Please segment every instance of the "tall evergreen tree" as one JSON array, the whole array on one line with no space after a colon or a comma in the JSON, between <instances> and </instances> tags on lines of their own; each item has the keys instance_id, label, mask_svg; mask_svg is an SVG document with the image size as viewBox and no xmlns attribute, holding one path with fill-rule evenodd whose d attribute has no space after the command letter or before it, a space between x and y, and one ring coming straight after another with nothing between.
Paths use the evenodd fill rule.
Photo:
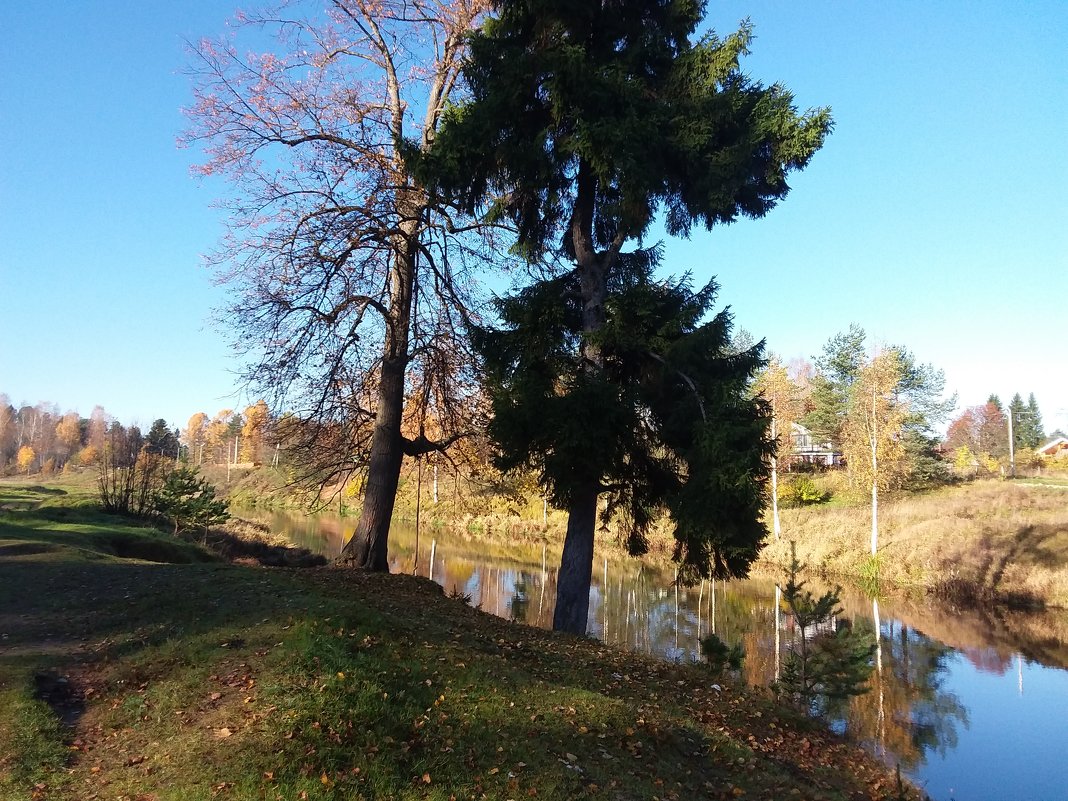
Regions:
<instances>
[{"instance_id":1,"label":"tall evergreen tree","mask_svg":"<svg viewBox=\"0 0 1068 801\"><path fill-rule=\"evenodd\" d=\"M939 438L933 428L945 421L956 405L957 397L955 393L948 397L943 397L945 386L944 372L930 364L921 364L906 347L898 346L894 349L898 354L901 371L897 394L908 410L901 433L907 471L902 484L908 490L923 490L947 483L951 479L948 468L938 452Z\"/></svg>"},{"instance_id":2,"label":"tall evergreen tree","mask_svg":"<svg viewBox=\"0 0 1068 801\"><path fill-rule=\"evenodd\" d=\"M1027 424L1023 440L1024 446L1032 449L1040 446L1045 438L1045 434L1041 414L1037 402L1033 393L1029 393L1028 403L1026 409L1026 416Z\"/></svg>"},{"instance_id":3,"label":"tall evergreen tree","mask_svg":"<svg viewBox=\"0 0 1068 801\"><path fill-rule=\"evenodd\" d=\"M1012 422L1013 440L1013 448L1018 450L1027 446L1025 442L1029 434L1029 425L1027 407L1019 393L1015 393L1010 401L1008 408L1008 414Z\"/></svg>"},{"instance_id":4,"label":"tall evergreen tree","mask_svg":"<svg viewBox=\"0 0 1068 801\"><path fill-rule=\"evenodd\" d=\"M631 554L646 553L648 529L661 511L668 511L676 529L675 555L683 580L744 574L757 555L766 533L760 517L771 442L765 435L769 409L744 390L761 362L759 346L738 354L729 353L730 317L725 311L702 323L715 298L714 283L694 293L687 280L654 281L656 250L622 254L614 272L603 325L594 335L601 360L600 371L586 371L580 354L582 307L576 273L538 282L498 303L503 328L475 331L476 346L485 358L493 405L490 432L498 448L496 464L500 469L535 468L554 505L569 506L592 484L608 500L600 516L605 524L616 523ZM582 539L582 561L591 564L593 538Z\"/></svg>"},{"instance_id":5,"label":"tall evergreen tree","mask_svg":"<svg viewBox=\"0 0 1068 801\"><path fill-rule=\"evenodd\" d=\"M786 89L752 82L739 69L753 35L747 24L724 40L711 33L691 42L705 5L691 0L653 0L605 3L600 0L506 0L496 5L497 13L471 40L467 75L472 101L452 110L439 132L428 170L443 189L473 212L487 207L491 217L511 220L518 233L518 250L534 261L557 254L572 264L559 281L533 286L525 302L541 301L547 319L527 318L521 325L543 326L569 309L579 317L543 340L545 368L555 375L514 376L517 383L537 380L568 398L568 417L551 416L528 432L570 478L564 483L544 473L556 501L569 509L569 520L558 584L555 628L585 631L598 496L612 488L613 466L630 463L609 432L628 415L612 384L622 378L611 351L613 309L638 283L622 250L627 240L640 239L660 212L670 235L687 234L696 222L708 227L744 216L760 218L788 193L787 174L806 165L832 127L828 110L798 114ZM748 554L761 529L740 518L723 524L743 528L746 536L720 544L716 567L722 573L743 573L749 560L730 558L735 547ZM714 441L735 438L734 426L698 437L709 449L702 460L722 451ZM741 422L751 435L746 451L764 449L763 430ZM694 397L703 397L706 378L689 376ZM632 464L630 469L660 478L657 466ZM756 352L737 357L742 371L759 360ZM738 372L725 370L725 405ZM589 431L609 437L588 452ZM705 365L713 374L731 360ZM739 472L734 485L753 481ZM695 571L708 569L690 560ZM706 358L718 359L719 347Z\"/></svg>"},{"instance_id":6,"label":"tall evergreen tree","mask_svg":"<svg viewBox=\"0 0 1068 801\"><path fill-rule=\"evenodd\" d=\"M812 409L805 416L802 422L818 439L830 441L839 447L842 439L842 430L848 410L849 389L856 379L867 360L865 340L866 332L857 323L852 323L846 332L839 332L825 344L821 355L814 358L817 373L813 381L811 396Z\"/></svg>"},{"instance_id":7,"label":"tall evergreen tree","mask_svg":"<svg viewBox=\"0 0 1068 801\"><path fill-rule=\"evenodd\" d=\"M178 447L178 439L175 432L171 430L164 419L157 419L153 423L146 437L145 447L151 453L167 456L176 456Z\"/></svg>"}]
</instances>

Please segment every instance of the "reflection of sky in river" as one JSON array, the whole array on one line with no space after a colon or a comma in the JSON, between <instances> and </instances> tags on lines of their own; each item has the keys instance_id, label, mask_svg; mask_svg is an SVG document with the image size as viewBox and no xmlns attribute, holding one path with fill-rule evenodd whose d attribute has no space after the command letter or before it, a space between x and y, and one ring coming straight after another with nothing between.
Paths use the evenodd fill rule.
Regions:
<instances>
[{"instance_id":1,"label":"reflection of sky in river","mask_svg":"<svg viewBox=\"0 0 1068 801\"><path fill-rule=\"evenodd\" d=\"M1063 670L1026 662L1001 675L982 671L957 654L950 662L953 689L967 702L970 723L967 734L959 737L956 748L943 754L930 753L917 779L933 798L967 801L1058 801L1068 797L1068 756L1064 753L1068 740L1068 684Z\"/></svg>"},{"instance_id":2,"label":"reflection of sky in river","mask_svg":"<svg viewBox=\"0 0 1068 801\"><path fill-rule=\"evenodd\" d=\"M949 613L917 601L879 601L882 669L869 693L854 699L836 728L843 727L892 767L898 764L936 801L1050 801L1068 798L1068 757L1062 753L1068 741L1068 629L1056 616L1015 618L1010 614L985 615L980 609ZM789 615L775 612L774 583L767 581L716 583L674 590L672 572L641 565L634 560L594 564L588 633L613 644L685 663L699 655L701 637L713 631L729 644L742 643L746 647L745 679L755 685L773 681L782 655L795 634ZM434 534L423 536L419 549L419 575L428 576L434 547L433 577L447 593L460 592L487 612L550 628L556 587L554 556L549 553L543 573L541 545L505 548ZM273 515L270 526L318 552L334 556L355 525L355 518ZM391 570L410 573L416 561L414 532L401 526L391 531ZM871 629L875 610L870 599L857 591L843 593L844 621ZM1056 668L1019 660L1017 652L1039 654Z\"/></svg>"}]
</instances>

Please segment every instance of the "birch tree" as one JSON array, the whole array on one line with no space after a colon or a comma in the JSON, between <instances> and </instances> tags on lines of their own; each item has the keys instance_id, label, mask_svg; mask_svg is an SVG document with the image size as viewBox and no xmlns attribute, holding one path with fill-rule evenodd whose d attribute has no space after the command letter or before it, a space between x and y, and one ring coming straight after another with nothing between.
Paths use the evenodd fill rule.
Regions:
<instances>
[{"instance_id":1,"label":"birch tree","mask_svg":"<svg viewBox=\"0 0 1068 801\"><path fill-rule=\"evenodd\" d=\"M776 444L775 450L770 458L771 468L770 476L771 484L770 496L773 524L772 528L775 539L780 539L781 527L778 504L778 468L780 457L784 453L788 454L791 448L792 426L804 410L798 387L791 378L787 369L776 356L772 356L767 366L757 377L754 383L754 392L760 396L768 403L771 413L771 438Z\"/></svg>"},{"instance_id":2,"label":"birch tree","mask_svg":"<svg viewBox=\"0 0 1068 801\"><path fill-rule=\"evenodd\" d=\"M871 495L871 555L876 556L878 545L878 515L879 493L897 486L907 473L908 467L902 440L902 433L909 409L897 391L901 380L902 368L900 351L887 348L876 355L862 367L850 388L848 408L843 427L843 450L851 478L858 486L869 487Z\"/></svg>"}]
</instances>

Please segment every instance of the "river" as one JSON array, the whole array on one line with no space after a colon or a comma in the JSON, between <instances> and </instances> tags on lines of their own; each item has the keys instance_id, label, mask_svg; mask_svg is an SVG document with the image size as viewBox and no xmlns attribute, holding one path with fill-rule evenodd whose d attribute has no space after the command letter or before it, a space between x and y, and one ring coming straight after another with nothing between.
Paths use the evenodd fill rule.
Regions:
<instances>
[{"instance_id":1,"label":"river","mask_svg":"<svg viewBox=\"0 0 1068 801\"><path fill-rule=\"evenodd\" d=\"M892 767L897 766L936 801L1052 801L1068 798L1068 644L1068 614L949 609L921 600L871 598L856 589L842 592L843 618L880 635L870 692L851 700L835 724ZM631 560L596 557L587 633L613 644L676 661L698 660L701 638L712 632L728 643L745 646L744 680L753 685L769 685L775 678L794 627L780 605L773 580L709 582L690 588L675 587L673 572ZM423 532L417 554L415 531L395 525L390 538L390 570L425 575L489 613L532 625L551 627L555 589L555 554L539 546L485 544L454 535ZM298 544L329 556L337 555L356 521L334 515L307 516L244 510L239 515L263 521Z\"/></svg>"}]
</instances>

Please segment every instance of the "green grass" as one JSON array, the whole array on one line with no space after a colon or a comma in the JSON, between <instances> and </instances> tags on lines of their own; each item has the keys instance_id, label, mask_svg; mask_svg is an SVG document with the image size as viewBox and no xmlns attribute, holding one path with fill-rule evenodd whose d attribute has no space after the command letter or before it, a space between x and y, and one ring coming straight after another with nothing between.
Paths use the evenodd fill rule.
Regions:
<instances>
[{"instance_id":1,"label":"green grass","mask_svg":"<svg viewBox=\"0 0 1068 801\"><path fill-rule=\"evenodd\" d=\"M174 542L183 558L166 561L126 557L113 547L116 538L158 555L161 536L126 520L107 518L74 496L0 484L0 597L0 797L48 799L345 799L802 798L824 800L896 797L885 769L765 694L729 686L716 690L706 669L651 660L585 640L528 628L475 611L422 578L353 573L337 569L271 570L206 561L196 547ZM68 677L77 703L57 710L72 721L69 727L33 692L40 672Z\"/></svg>"},{"instance_id":2,"label":"green grass","mask_svg":"<svg viewBox=\"0 0 1068 801\"><path fill-rule=\"evenodd\" d=\"M67 734L59 718L47 704L33 698L31 686L0 689L0 705L5 711L6 725L0 729L1 752L10 755L4 760L7 778L0 778L0 789L30 788L42 782L57 779L63 782L63 769L67 763L68 751L65 739Z\"/></svg>"},{"instance_id":3,"label":"green grass","mask_svg":"<svg viewBox=\"0 0 1068 801\"><path fill-rule=\"evenodd\" d=\"M39 549L43 552L67 549L84 559L111 557L173 563L218 561L215 555L193 544L178 540L140 522L111 515L100 510L94 499L91 486L82 481L47 487L30 484L0 483L0 524L3 528L4 542L0 547L0 554L20 555ZM28 510L33 510L33 514L24 514Z\"/></svg>"},{"instance_id":4,"label":"green grass","mask_svg":"<svg viewBox=\"0 0 1068 801\"><path fill-rule=\"evenodd\" d=\"M1015 480L1022 485L1038 485L1068 488L1068 478L1064 477L1050 476L1036 476L1032 477L1022 477Z\"/></svg>"}]
</instances>

